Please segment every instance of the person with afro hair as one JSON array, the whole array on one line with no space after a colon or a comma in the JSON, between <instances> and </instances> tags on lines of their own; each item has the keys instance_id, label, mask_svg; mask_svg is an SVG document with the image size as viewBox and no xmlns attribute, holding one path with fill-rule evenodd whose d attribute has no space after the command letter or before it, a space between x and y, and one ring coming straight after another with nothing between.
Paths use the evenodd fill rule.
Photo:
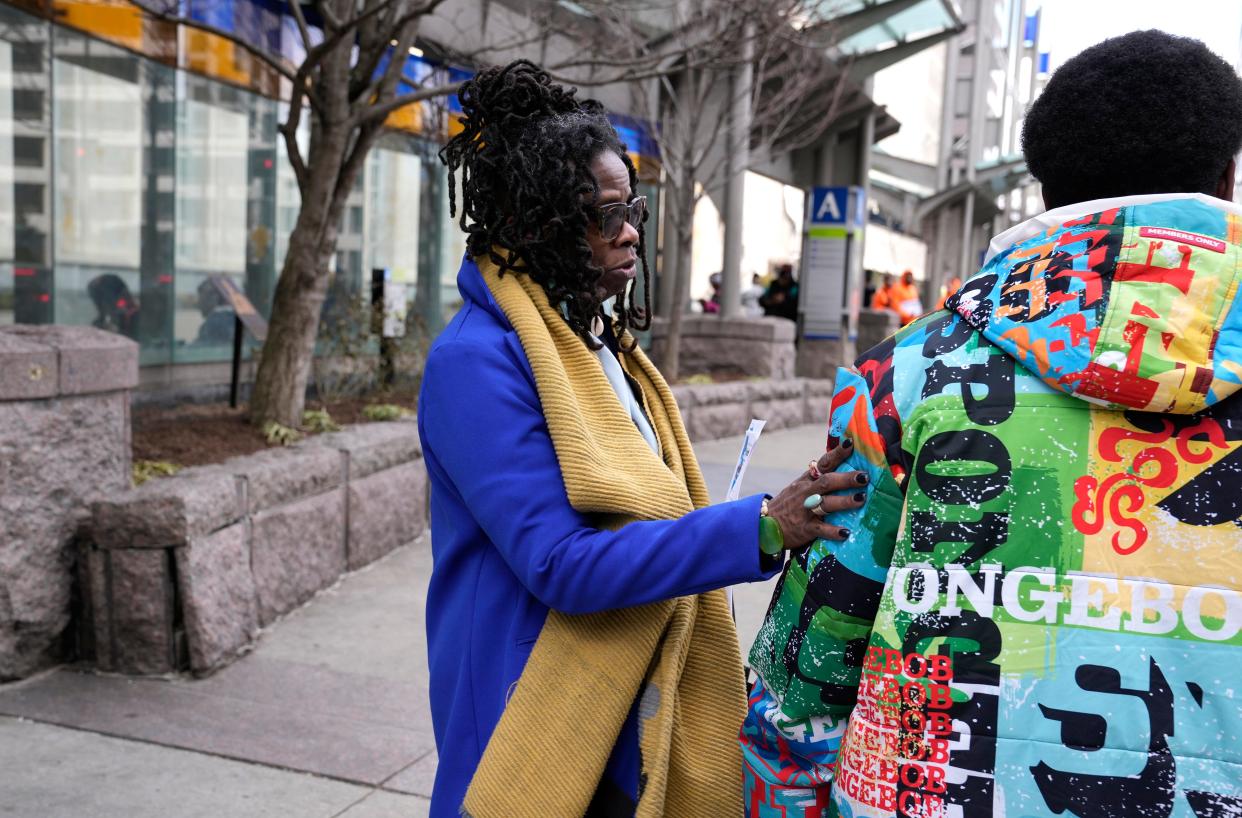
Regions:
<instances>
[{"instance_id":1,"label":"person with afro hair","mask_svg":"<svg viewBox=\"0 0 1242 818\"><path fill-rule=\"evenodd\" d=\"M484 70L461 87L462 129L442 150L468 251L457 278L464 304L430 349L422 383L417 422L430 481L433 566L427 600L431 714L439 756L430 814L436 818L551 818L555 816L741 816L741 754L735 738L746 708L743 668L724 587L771 577L784 553L819 538L839 540L848 533L821 520L826 511L862 505L862 474L836 471L845 450L820 458L781 492L711 505L672 393L629 332L649 326L645 199L638 194L635 167L600 103L583 99L528 61Z\"/></svg>"},{"instance_id":2,"label":"person with afro hair","mask_svg":"<svg viewBox=\"0 0 1242 818\"><path fill-rule=\"evenodd\" d=\"M1235 155L1242 146L1242 78L1198 41L1142 30L1102 42L1065 62L1025 117L1022 144L1049 210L994 237L981 267L933 313L919 318L836 373L828 443L847 435L857 442L845 467L870 470L865 506L826 518L852 532L845 542L811 547L790 559L749 657L756 678L741 736L747 809L752 817L903 816L1242 816L1242 711L1235 693L1242 647L1242 208L1233 203Z\"/></svg>"},{"instance_id":3,"label":"person with afro hair","mask_svg":"<svg viewBox=\"0 0 1242 818\"><path fill-rule=\"evenodd\" d=\"M1149 29L1111 38L1080 53L1058 68L1025 117L1022 134L1023 152L1032 175L1040 182L1048 209L1090 200L1144 194L1201 193L1232 200L1236 154L1242 149L1242 88L1234 69L1200 42Z\"/></svg>"}]
</instances>

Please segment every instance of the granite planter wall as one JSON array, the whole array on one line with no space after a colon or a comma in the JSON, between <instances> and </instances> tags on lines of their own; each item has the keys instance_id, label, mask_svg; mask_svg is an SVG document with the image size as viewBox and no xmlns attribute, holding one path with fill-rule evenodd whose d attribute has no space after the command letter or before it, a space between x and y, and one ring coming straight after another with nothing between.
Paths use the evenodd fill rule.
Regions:
<instances>
[{"instance_id":1,"label":"granite planter wall","mask_svg":"<svg viewBox=\"0 0 1242 818\"><path fill-rule=\"evenodd\" d=\"M676 385L672 389L692 441L706 441L743 434L752 418L767 420L766 430L782 429L809 423L826 423L834 383L827 379L792 378L783 380L771 379L692 385Z\"/></svg>"},{"instance_id":2,"label":"granite planter wall","mask_svg":"<svg viewBox=\"0 0 1242 818\"><path fill-rule=\"evenodd\" d=\"M80 643L101 669L132 674L156 674L187 670L202 676L229 662L253 642L260 630L335 582L343 574L366 565L420 535L427 524L427 481L414 422L363 424L298 444L195 469L93 500L79 563L86 604Z\"/></svg>"},{"instance_id":3,"label":"granite planter wall","mask_svg":"<svg viewBox=\"0 0 1242 818\"><path fill-rule=\"evenodd\" d=\"M131 482L130 391L138 381L138 347L127 338L91 328L44 325L0 326L0 680L21 678L65 658L65 634L71 615L74 534L85 509L84 493L125 490Z\"/></svg>"},{"instance_id":4,"label":"granite planter wall","mask_svg":"<svg viewBox=\"0 0 1242 818\"><path fill-rule=\"evenodd\" d=\"M795 375L795 323L782 318L724 318L709 314L688 314L683 317L679 362L681 376L700 374L786 379ZM650 353L653 361L660 362L667 338L668 319L653 318L651 330L652 345Z\"/></svg>"}]
</instances>

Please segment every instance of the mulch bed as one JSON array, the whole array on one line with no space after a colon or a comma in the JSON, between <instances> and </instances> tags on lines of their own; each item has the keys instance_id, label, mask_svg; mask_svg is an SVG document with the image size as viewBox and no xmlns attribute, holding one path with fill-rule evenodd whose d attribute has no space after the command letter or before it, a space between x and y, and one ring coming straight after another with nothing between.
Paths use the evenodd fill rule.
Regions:
<instances>
[{"instance_id":1,"label":"mulch bed","mask_svg":"<svg viewBox=\"0 0 1242 818\"><path fill-rule=\"evenodd\" d=\"M251 425L247 408L230 409L226 404L189 405L172 408L144 408L134 410L132 418L133 442L133 460L165 461L184 467L215 463L264 450L268 445L262 431ZM307 401L307 410L326 408L335 422L341 425L366 422L362 412L366 406L381 403L391 403L413 410L417 404L415 393L388 392L333 401L326 405L317 401Z\"/></svg>"}]
</instances>

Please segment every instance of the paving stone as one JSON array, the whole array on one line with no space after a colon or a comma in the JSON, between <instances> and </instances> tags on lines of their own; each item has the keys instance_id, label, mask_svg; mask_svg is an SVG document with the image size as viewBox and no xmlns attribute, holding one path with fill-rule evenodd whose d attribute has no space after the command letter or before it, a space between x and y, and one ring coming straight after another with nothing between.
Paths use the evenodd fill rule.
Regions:
<instances>
[{"instance_id":1,"label":"paving stone","mask_svg":"<svg viewBox=\"0 0 1242 818\"><path fill-rule=\"evenodd\" d=\"M0 332L0 396L7 401L52 397L58 394L58 372L56 351L45 344L10 331L11 327L1 327Z\"/></svg>"},{"instance_id":2,"label":"paving stone","mask_svg":"<svg viewBox=\"0 0 1242 818\"><path fill-rule=\"evenodd\" d=\"M259 513L253 517L251 564L259 603L260 624L265 627L279 616L303 603L320 590L334 583L346 569L345 489L336 489L329 492Z\"/></svg>"},{"instance_id":3,"label":"paving stone","mask_svg":"<svg viewBox=\"0 0 1242 818\"><path fill-rule=\"evenodd\" d=\"M375 473L367 477L351 481L348 488L349 510L348 569L354 570L370 563L418 537L426 527L427 509L427 476L423 462L419 460Z\"/></svg>"},{"instance_id":4,"label":"paving stone","mask_svg":"<svg viewBox=\"0 0 1242 818\"><path fill-rule=\"evenodd\" d=\"M360 802L342 813L342 818L425 818L430 815L430 802L428 798L394 793L377 790Z\"/></svg>"},{"instance_id":5,"label":"paving stone","mask_svg":"<svg viewBox=\"0 0 1242 818\"><path fill-rule=\"evenodd\" d=\"M204 536L240 520L244 510L237 479L230 473L214 466L200 469L191 469L172 477L153 480L131 490L95 500L91 506L91 534L95 542L104 548L161 548L186 544L193 538Z\"/></svg>"},{"instance_id":6,"label":"paving stone","mask_svg":"<svg viewBox=\"0 0 1242 818\"><path fill-rule=\"evenodd\" d=\"M4 769L4 792L0 799L0 814L36 818L317 818L333 817L355 804L365 804L370 788L307 774L45 724L0 717L0 769ZM408 795L410 815L418 815L418 800Z\"/></svg>"},{"instance_id":7,"label":"paving stone","mask_svg":"<svg viewBox=\"0 0 1242 818\"><path fill-rule=\"evenodd\" d=\"M200 692L201 681L141 679L93 675L61 670L22 685L0 690L0 713L179 748L376 786L425 755L434 743L428 733L338 715L332 701L285 698L276 704Z\"/></svg>"},{"instance_id":8,"label":"paving stone","mask_svg":"<svg viewBox=\"0 0 1242 818\"><path fill-rule=\"evenodd\" d=\"M231 659L254 640L259 630L257 593L251 570L247 523L239 523L202 538L192 540L189 546L175 549L176 564L191 670L197 674L208 673Z\"/></svg>"},{"instance_id":9,"label":"paving stone","mask_svg":"<svg viewBox=\"0 0 1242 818\"><path fill-rule=\"evenodd\" d=\"M99 663L102 669L132 674L159 674L173 672L176 668L174 637L174 598L171 571L171 555L165 549L121 549L109 551L107 573L109 606L110 642L108 653L109 663Z\"/></svg>"},{"instance_id":10,"label":"paving stone","mask_svg":"<svg viewBox=\"0 0 1242 818\"><path fill-rule=\"evenodd\" d=\"M386 789L429 797L431 796L438 762L438 754L433 750L409 767L397 774L384 785Z\"/></svg>"}]
</instances>

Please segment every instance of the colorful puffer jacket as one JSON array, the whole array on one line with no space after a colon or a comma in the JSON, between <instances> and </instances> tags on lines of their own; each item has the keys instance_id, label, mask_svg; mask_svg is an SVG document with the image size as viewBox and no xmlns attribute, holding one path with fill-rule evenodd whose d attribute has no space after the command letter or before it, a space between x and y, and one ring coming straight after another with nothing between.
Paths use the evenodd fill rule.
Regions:
<instances>
[{"instance_id":1,"label":"colorful puffer jacket","mask_svg":"<svg viewBox=\"0 0 1242 818\"><path fill-rule=\"evenodd\" d=\"M749 816L827 816L1059 816L1218 818L1242 815L1242 257L1242 209L1205 196L1182 194L1103 200L1051 211L998 237L983 268L940 311L917 321L840 373L831 410L830 438L851 437L857 445L846 467L869 470L871 499L866 509L832 518L855 532L846 543L817 542L789 563L750 658L758 676L743 734Z\"/></svg>"}]
</instances>

